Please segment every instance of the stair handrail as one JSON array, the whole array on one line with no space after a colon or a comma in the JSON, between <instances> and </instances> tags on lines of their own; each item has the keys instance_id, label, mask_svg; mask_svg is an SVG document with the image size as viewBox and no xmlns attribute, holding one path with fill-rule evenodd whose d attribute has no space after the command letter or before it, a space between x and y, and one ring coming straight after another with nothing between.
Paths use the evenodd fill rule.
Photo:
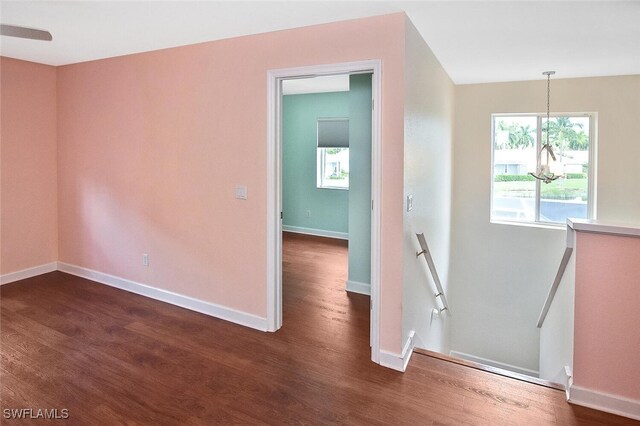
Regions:
<instances>
[{"instance_id":1,"label":"stair handrail","mask_svg":"<svg viewBox=\"0 0 640 426\"><path fill-rule=\"evenodd\" d=\"M572 253L575 247L576 231L594 233L640 237L640 227L633 225L618 224L602 222L596 220L584 219L568 218L567 223L566 248L556 276L548 294L538 320L537 327L541 328L544 322L559 285L561 281Z\"/></svg>"},{"instance_id":2,"label":"stair handrail","mask_svg":"<svg viewBox=\"0 0 640 426\"><path fill-rule=\"evenodd\" d=\"M571 220L567 221L566 247L555 277L551 287L548 293L537 323L537 328L541 328L545 320L561 281L575 246L575 232L571 225Z\"/></svg>"},{"instance_id":3,"label":"stair handrail","mask_svg":"<svg viewBox=\"0 0 640 426\"><path fill-rule=\"evenodd\" d=\"M427 244L426 239L423 233L415 233L422 251L416 252L416 258L423 254L428 266L436 287L437 291L434 296L437 300L439 298L443 306L443 307L438 310L441 312L447 311L450 315L450 311L447 299L443 288L434 262Z\"/></svg>"}]
</instances>

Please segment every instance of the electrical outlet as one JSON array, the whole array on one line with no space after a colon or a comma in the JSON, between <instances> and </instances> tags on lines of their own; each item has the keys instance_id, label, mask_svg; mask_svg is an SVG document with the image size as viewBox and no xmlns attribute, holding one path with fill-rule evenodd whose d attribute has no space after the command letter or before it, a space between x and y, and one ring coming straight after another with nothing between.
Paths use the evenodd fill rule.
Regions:
<instances>
[{"instance_id":1,"label":"electrical outlet","mask_svg":"<svg viewBox=\"0 0 640 426\"><path fill-rule=\"evenodd\" d=\"M311 210L306 210L306 217L311 217Z\"/></svg>"},{"instance_id":2,"label":"electrical outlet","mask_svg":"<svg viewBox=\"0 0 640 426\"><path fill-rule=\"evenodd\" d=\"M142 262L143 266L148 267L149 265L149 255L147 253L143 253L142 260Z\"/></svg>"}]
</instances>

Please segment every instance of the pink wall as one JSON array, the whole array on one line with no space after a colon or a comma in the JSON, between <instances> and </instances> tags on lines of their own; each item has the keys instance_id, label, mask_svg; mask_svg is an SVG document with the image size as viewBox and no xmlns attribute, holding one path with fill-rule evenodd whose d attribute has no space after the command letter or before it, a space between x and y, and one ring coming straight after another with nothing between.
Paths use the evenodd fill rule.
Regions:
<instances>
[{"instance_id":1,"label":"pink wall","mask_svg":"<svg viewBox=\"0 0 640 426\"><path fill-rule=\"evenodd\" d=\"M574 384L581 387L634 399L640 401L640 238L577 232L576 253L575 324L574 357Z\"/></svg>"},{"instance_id":2,"label":"pink wall","mask_svg":"<svg viewBox=\"0 0 640 426\"><path fill-rule=\"evenodd\" d=\"M0 131L1 147L1 203L0 275L56 261L58 256L57 197L56 98L56 71L54 67L1 57L0 61L1 119Z\"/></svg>"},{"instance_id":3,"label":"pink wall","mask_svg":"<svg viewBox=\"0 0 640 426\"><path fill-rule=\"evenodd\" d=\"M372 59L383 60L382 90L383 202L381 329L381 348L397 353L401 348L403 169L403 101L404 13L249 36L60 67L58 73L59 212L60 260L265 317L266 313L266 279L267 73L269 69ZM248 185L248 201L234 200L234 185ZM142 252L150 253L150 267L142 267Z\"/></svg>"}]
</instances>

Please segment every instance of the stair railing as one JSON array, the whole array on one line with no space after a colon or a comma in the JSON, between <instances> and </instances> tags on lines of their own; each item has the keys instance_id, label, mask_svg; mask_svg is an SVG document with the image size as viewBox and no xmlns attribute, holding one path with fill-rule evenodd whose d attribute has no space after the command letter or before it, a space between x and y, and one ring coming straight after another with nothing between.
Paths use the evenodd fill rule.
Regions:
<instances>
[{"instance_id":1,"label":"stair railing","mask_svg":"<svg viewBox=\"0 0 640 426\"><path fill-rule=\"evenodd\" d=\"M575 245L575 231L568 224L567 229L566 247L556 275L548 294L541 312L538 319L537 328L541 328L547 315L554 298L574 249Z\"/></svg>"},{"instance_id":2,"label":"stair railing","mask_svg":"<svg viewBox=\"0 0 640 426\"><path fill-rule=\"evenodd\" d=\"M447 311L450 315L450 311L447 299L445 294L438 274L433 260L426 241L425 237L423 233L417 233L416 236L419 242L421 249L422 250L416 253L416 258L423 254L428 266L436 287L436 292L434 296L436 299L440 299L443 307L438 310L441 312Z\"/></svg>"}]
</instances>

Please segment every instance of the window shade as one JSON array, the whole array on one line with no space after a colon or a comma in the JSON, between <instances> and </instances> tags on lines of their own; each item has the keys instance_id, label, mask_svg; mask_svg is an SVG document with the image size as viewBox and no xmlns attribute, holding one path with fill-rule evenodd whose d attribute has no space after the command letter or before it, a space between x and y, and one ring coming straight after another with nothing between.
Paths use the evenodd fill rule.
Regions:
<instances>
[{"instance_id":1,"label":"window shade","mask_svg":"<svg viewBox=\"0 0 640 426\"><path fill-rule=\"evenodd\" d=\"M320 119L317 123L317 142L319 148L349 148L349 123L348 119Z\"/></svg>"}]
</instances>

